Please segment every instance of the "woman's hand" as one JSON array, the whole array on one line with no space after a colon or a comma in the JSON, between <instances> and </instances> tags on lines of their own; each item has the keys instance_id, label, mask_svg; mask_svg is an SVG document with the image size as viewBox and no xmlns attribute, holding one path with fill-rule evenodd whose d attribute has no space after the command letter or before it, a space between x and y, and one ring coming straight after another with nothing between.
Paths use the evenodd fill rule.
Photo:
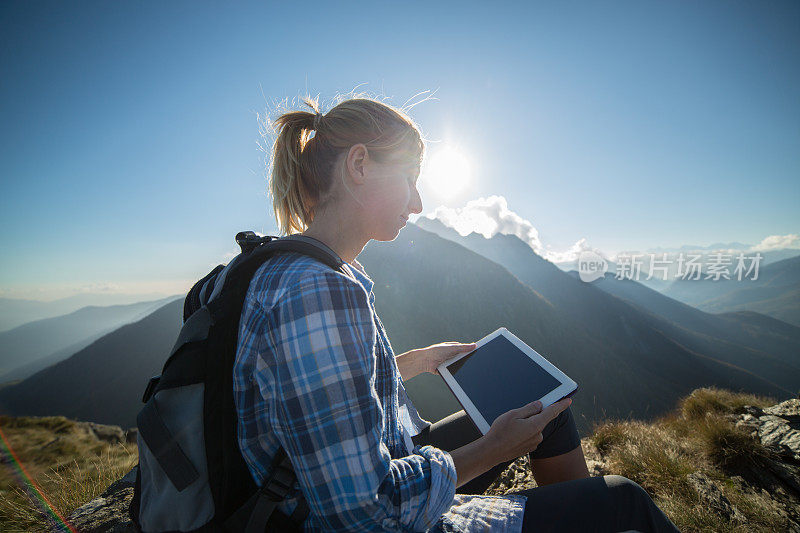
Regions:
<instances>
[{"instance_id":1,"label":"woman's hand","mask_svg":"<svg viewBox=\"0 0 800 533\"><path fill-rule=\"evenodd\" d=\"M470 352L476 349L476 343L471 343L467 344L456 342L445 342L429 346L425 348L414 350L416 352L415 357L418 361L420 365L421 372L426 372L434 374L439 374L437 369L441 364L457 355Z\"/></svg>"},{"instance_id":2,"label":"woman's hand","mask_svg":"<svg viewBox=\"0 0 800 533\"><path fill-rule=\"evenodd\" d=\"M484 437L492 451L497 464L507 461L511 461L531 451L535 450L542 441L542 431L547 424L571 405L571 398L566 398L549 406L543 410L541 402L537 401L520 408L512 410L497 417Z\"/></svg>"},{"instance_id":3,"label":"woman's hand","mask_svg":"<svg viewBox=\"0 0 800 533\"><path fill-rule=\"evenodd\" d=\"M412 350L396 356L396 361L403 379L407 380L423 372L438 374L437 367L444 362L453 357L459 354L469 352L476 349L476 343L471 343L445 342L423 348Z\"/></svg>"}]
</instances>

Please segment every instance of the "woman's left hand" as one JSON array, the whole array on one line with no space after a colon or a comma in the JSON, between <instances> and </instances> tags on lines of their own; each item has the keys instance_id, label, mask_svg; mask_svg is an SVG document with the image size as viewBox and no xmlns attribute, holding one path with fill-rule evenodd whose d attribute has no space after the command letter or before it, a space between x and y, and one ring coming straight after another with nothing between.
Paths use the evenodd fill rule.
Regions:
<instances>
[{"instance_id":1,"label":"woman's left hand","mask_svg":"<svg viewBox=\"0 0 800 533\"><path fill-rule=\"evenodd\" d=\"M459 354L469 352L476 349L476 343L443 342L426 347L414 350L414 359L418 366L421 372L426 372L438 375L437 367L449 359Z\"/></svg>"}]
</instances>

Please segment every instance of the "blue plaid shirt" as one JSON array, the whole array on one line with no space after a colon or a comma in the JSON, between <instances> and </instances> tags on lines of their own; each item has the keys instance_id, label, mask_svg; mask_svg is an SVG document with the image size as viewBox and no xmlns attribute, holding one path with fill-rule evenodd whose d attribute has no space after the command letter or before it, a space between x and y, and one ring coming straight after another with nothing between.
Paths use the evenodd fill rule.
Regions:
<instances>
[{"instance_id":1,"label":"blue plaid shirt","mask_svg":"<svg viewBox=\"0 0 800 533\"><path fill-rule=\"evenodd\" d=\"M412 446L409 433L424 424L407 398L387 336L374 310L373 283L360 267L345 266L346 274L337 272L307 256L282 252L260 267L251 282L242 313L234 375L234 391L239 420L238 443L255 482L261 486L279 446L283 446L292 461L299 482L294 494L278 507L289 515L294 509L301 489L311 510L304 525L306 531L521 531L525 498L521 496L498 497L455 495L456 473L450 453L431 446Z\"/></svg>"}]
</instances>

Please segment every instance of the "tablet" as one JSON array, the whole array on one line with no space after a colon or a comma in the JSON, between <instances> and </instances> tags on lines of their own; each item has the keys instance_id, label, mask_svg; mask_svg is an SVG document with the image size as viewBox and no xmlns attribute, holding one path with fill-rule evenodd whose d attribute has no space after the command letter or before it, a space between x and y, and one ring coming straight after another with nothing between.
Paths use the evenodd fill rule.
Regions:
<instances>
[{"instance_id":1,"label":"tablet","mask_svg":"<svg viewBox=\"0 0 800 533\"><path fill-rule=\"evenodd\" d=\"M570 396L577 390L577 384L551 363L505 328L500 328L477 342L477 348L471 352L459 355L443 363L437 369L466 412L484 435L488 432L491 424L498 416L537 400L541 401L543 408L565 397Z\"/></svg>"}]
</instances>

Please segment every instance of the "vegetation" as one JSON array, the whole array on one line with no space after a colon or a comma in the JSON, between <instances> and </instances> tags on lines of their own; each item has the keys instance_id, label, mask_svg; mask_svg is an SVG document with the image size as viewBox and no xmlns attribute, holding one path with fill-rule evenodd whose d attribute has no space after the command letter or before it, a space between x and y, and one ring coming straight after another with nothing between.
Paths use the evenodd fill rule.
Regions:
<instances>
[{"instance_id":1,"label":"vegetation","mask_svg":"<svg viewBox=\"0 0 800 533\"><path fill-rule=\"evenodd\" d=\"M681 531L716 531L720 532L783 531L787 525L786 503L761 486L759 478L766 462L776 459L768 449L734 422L735 416L746 412L745 406L767 407L777 402L771 399L704 387L683 398L674 413L651 423L636 421L609 421L596 426L593 436L583 442L591 464L602 465L595 473L624 475L642 485ZM100 440L88 424L71 421L63 417L27 418L0 417L0 429L4 438L41 492L63 518L93 498L132 468L138 458L134 445L114 444ZM4 467L0 472L0 531L52 531L57 524L42 512L42 503L22 484L7 449L2 447ZM486 494L500 494L529 487L532 480L528 464L517 461L503 474ZM705 490L713 491L711 500Z\"/></svg>"},{"instance_id":2,"label":"vegetation","mask_svg":"<svg viewBox=\"0 0 800 533\"><path fill-rule=\"evenodd\" d=\"M761 443L734 424L731 415L743 413L745 405L764 407L777 403L771 399L710 388L698 389L682 400L676 412L651 424L633 421L606 422L596 427L591 442L606 464L608 472L625 476L635 481L648 491L659 506L682 531L718 531L722 532L779 531L785 528L785 517L772 497L755 484L748 484L748 473L759 471L771 454ZM717 487L731 506L722 509L702 500L692 477L702 475Z\"/></svg>"},{"instance_id":3,"label":"vegetation","mask_svg":"<svg viewBox=\"0 0 800 533\"><path fill-rule=\"evenodd\" d=\"M137 453L135 444L112 443L99 439L88 424L75 422L62 417L25 417L17 418L0 416L0 428L3 438L0 448L3 466L0 470L0 530L7 532L51 531L60 529L58 515L65 518L78 507L102 493L108 486L129 471L137 461Z\"/></svg>"}]
</instances>

